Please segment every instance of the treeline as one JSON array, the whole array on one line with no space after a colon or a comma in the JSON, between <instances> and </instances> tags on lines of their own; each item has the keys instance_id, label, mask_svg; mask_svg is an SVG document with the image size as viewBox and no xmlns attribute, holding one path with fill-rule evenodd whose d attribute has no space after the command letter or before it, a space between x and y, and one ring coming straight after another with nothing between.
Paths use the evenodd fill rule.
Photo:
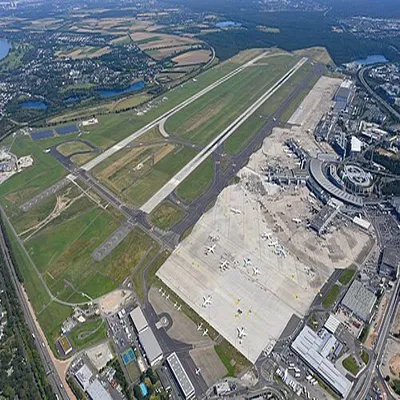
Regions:
<instances>
[{"instance_id":1,"label":"treeline","mask_svg":"<svg viewBox=\"0 0 400 400\"><path fill-rule=\"evenodd\" d=\"M7 321L4 332L4 335L0 342L0 394L7 399L33 400L42 399L52 400L56 398L48 382L39 353L37 352L32 335L26 324L18 297L13 285L11 276L6 264L3 252L1 250L0 255L0 289L2 302L2 306L7 312L5 317Z\"/></svg>"},{"instance_id":2,"label":"treeline","mask_svg":"<svg viewBox=\"0 0 400 400\"><path fill-rule=\"evenodd\" d=\"M373 155L373 161L384 167L391 173L396 175L400 175L400 160L393 157L389 157L385 155L379 153L375 151ZM365 157L366 159L370 159L371 155L371 150L369 150L368 152L367 150Z\"/></svg>"}]
</instances>

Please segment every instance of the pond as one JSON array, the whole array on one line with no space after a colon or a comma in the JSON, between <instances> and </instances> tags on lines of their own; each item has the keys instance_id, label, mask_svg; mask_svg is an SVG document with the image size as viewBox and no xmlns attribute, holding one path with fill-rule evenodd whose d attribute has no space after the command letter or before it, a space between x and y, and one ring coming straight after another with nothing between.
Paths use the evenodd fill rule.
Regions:
<instances>
[{"instance_id":1,"label":"pond","mask_svg":"<svg viewBox=\"0 0 400 400\"><path fill-rule=\"evenodd\" d=\"M354 61L356 64L364 66L365 65L369 65L377 63L384 63L389 61L382 55L370 55L365 58L366 59L361 59Z\"/></svg>"},{"instance_id":2,"label":"pond","mask_svg":"<svg viewBox=\"0 0 400 400\"><path fill-rule=\"evenodd\" d=\"M8 41L3 39L0 39L0 60L4 59L7 55L10 49L10 45Z\"/></svg>"},{"instance_id":3,"label":"pond","mask_svg":"<svg viewBox=\"0 0 400 400\"><path fill-rule=\"evenodd\" d=\"M21 108L30 109L44 110L47 109L47 105L45 103L37 101L29 101L21 103Z\"/></svg>"},{"instance_id":4,"label":"pond","mask_svg":"<svg viewBox=\"0 0 400 400\"><path fill-rule=\"evenodd\" d=\"M102 89L96 90L96 94L97 92L101 97L106 98L110 97L119 96L119 95L133 92L138 91L144 88L145 86L144 82L143 81L139 81L124 89Z\"/></svg>"},{"instance_id":5,"label":"pond","mask_svg":"<svg viewBox=\"0 0 400 400\"><path fill-rule=\"evenodd\" d=\"M216 27L219 28L234 27L238 27L242 26L242 24L237 22L231 21L223 21L216 23Z\"/></svg>"}]
</instances>

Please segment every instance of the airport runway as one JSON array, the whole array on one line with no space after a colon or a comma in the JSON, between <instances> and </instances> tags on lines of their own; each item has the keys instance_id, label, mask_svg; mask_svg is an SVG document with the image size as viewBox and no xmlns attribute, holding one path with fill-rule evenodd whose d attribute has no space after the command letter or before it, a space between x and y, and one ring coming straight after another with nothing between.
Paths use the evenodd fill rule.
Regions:
<instances>
[{"instance_id":1,"label":"airport runway","mask_svg":"<svg viewBox=\"0 0 400 400\"><path fill-rule=\"evenodd\" d=\"M82 168L87 171L89 171L109 157L125 147L131 142L139 137L152 128L158 125L159 123L178 112L190 104L233 77L241 72L246 68L252 65L269 53L265 52L251 60L232 71L184 101L140 129L111 147L94 159L85 164Z\"/></svg>"}]
</instances>

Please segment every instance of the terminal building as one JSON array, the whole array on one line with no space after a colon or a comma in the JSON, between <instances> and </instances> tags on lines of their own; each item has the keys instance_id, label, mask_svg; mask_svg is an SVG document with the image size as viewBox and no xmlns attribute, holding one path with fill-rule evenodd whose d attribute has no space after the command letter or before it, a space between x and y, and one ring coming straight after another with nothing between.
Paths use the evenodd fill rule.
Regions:
<instances>
[{"instance_id":1,"label":"terminal building","mask_svg":"<svg viewBox=\"0 0 400 400\"><path fill-rule=\"evenodd\" d=\"M193 399L195 396L195 391L194 387L182 365L181 362L175 352L167 357L167 363L180 390L183 395L185 399Z\"/></svg>"},{"instance_id":2,"label":"terminal building","mask_svg":"<svg viewBox=\"0 0 400 400\"><path fill-rule=\"evenodd\" d=\"M163 358L163 353L161 348L155 336L153 331L149 325L140 307L137 307L130 313L130 317L137 333L139 341L142 347L148 362L151 366L158 364Z\"/></svg>"},{"instance_id":3,"label":"terminal building","mask_svg":"<svg viewBox=\"0 0 400 400\"><path fill-rule=\"evenodd\" d=\"M87 365L83 364L79 370L74 374L75 378L83 390L87 393L90 400L113 400L112 396L108 392L103 386L97 377L93 373Z\"/></svg>"},{"instance_id":4,"label":"terminal building","mask_svg":"<svg viewBox=\"0 0 400 400\"><path fill-rule=\"evenodd\" d=\"M335 366L333 362L329 358L335 351L337 347L341 345L332 334L323 328L318 332L316 332L306 325L293 342L291 347L308 366L326 384L336 393L346 400L350 392L352 384Z\"/></svg>"}]
</instances>

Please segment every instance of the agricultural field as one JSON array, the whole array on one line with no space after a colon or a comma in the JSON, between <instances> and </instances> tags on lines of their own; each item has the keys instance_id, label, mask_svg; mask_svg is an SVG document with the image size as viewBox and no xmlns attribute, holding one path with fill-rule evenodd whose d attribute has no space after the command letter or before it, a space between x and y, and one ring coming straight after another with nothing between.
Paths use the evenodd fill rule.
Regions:
<instances>
[{"instance_id":1,"label":"agricultural field","mask_svg":"<svg viewBox=\"0 0 400 400\"><path fill-rule=\"evenodd\" d=\"M190 51L182 54L173 58L172 61L178 65L178 66L195 64L199 64L208 62L210 59L212 54L211 51L207 50L197 50L193 51Z\"/></svg>"}]
</instances>

